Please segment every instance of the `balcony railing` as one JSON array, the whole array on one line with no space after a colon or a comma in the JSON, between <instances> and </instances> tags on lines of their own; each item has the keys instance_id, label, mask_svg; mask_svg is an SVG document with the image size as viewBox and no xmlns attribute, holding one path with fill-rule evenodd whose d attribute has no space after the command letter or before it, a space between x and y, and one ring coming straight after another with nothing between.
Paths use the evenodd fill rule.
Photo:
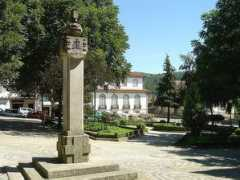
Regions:
<instances>
[{"instance_id":1,"label":"balcony railing","mask_svg":"<svg viewBox=\"0 0 240 180\"><path fill-rule=\"evenodd\" d=\"M99 105L98 109L101 110L106 110L107 108L107 106L105 105Z\"/></svg>"},{"instance_id":2,"label":"balcony railing","mask_svg":"<svg viewBox=\"0 0 240 180\"><path fill-rule=\"evenodd\" d=\"M129 110L130 109L130 105L123 105L122 109L123 107L123 110Z\"/></svg>"},{"instance_id":3,"label":"balcony railing","mask_svg":"<svg viewBox=\"0 0 240 180\"><path fill-rule=\"evenodd\" d=\"M141 105L134 105L134 110L140 110L141 109Z\"/></svg>"},{"instance_id":4,"label":"balcony railing","mask_svg":"<svg viewBox=\"0 0 240 180\"><path fill-rule=\"evenodd\" d=\"M118 110L119 109L119 105L111 105L111 110Z\"/></svg>"}]
</instances>

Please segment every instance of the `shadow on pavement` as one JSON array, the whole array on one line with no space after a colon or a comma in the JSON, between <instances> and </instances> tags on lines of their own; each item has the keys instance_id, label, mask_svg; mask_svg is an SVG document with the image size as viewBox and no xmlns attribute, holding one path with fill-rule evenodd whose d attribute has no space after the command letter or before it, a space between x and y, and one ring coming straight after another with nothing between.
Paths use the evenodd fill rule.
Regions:
<instances>
[{"instance_id":1,"label":"shadow on pavement","mask_svg":"<svg viewBox=\"0 0 240 180\"><path fill-rule=\"evenodd\" d=\"M0 118L0 131L4 134L16 136L29 136L33 135L54 136L58 133L58 130L47 127L44 127L40 122L36 122L28 121L30 122L24 121L13 121L1 120Z\"/></svg>"},{"instance_id":2,"label":"shadow on pavement","mask_svg":"<svg viewBox=\"0 0 240 180\"><path fill-rule=\"evenodd\" d=\"M192 173L202 174L218 177L225 178L229 178L233 179L238 180L240 179L240 168L230 168L226 169L225 167L225 169L221 168L223 169L218 169L203 171L197 171Z\"/></svg>"},{"instance_id":3,"label":"shadow on pavement","mask_svg":"<svg viewBox=\"0 0 240 180\"><path fill-rule=\"evenodd\" d=\"M200 164L207 167L212 167L215 169L212 169L204 171L196 171L192 173L203 174L204 174L212 176L225 178L240 179L240 149L222 149L224 148L214 149L211 148L209 149L188 148L184 149L183 148L176 151L167 151L168 153L172 153L181 156L186 156L185 160Z\"/></svg>"},{"instance_id":4,"label":"shadow on pavement","mask_svg":"<svg viewBox=\"0 0 240 180\"><path fill-rule=\"evenodd\" d=\"M8 172L19 172L18 168L17 167L3 166L4 167L0 167L0 173L3 174L7 173Z\"/></svg>"}]
</instances>

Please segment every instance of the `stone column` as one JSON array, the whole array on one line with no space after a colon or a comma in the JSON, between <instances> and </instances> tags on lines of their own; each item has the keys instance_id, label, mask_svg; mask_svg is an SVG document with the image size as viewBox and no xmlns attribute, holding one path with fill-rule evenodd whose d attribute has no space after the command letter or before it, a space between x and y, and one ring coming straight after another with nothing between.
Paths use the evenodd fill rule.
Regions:
<instances>
[{"instance_id":1,"label":"stone column","mask_svg":"<svg viewBox=\"0 0 240 180\"><path fill-rule=\"evenodd\" d=\"M65 35L60 52L60 55L63 62L63 114L64 122L63 133L59 135L57 144L58 156L61 162L66 163L77 163L84 162L88 161L88 157L90 152L90 147L88 135L84 135L84 57L87 52L87 39L79 36L81 33L81 26L75 22L76 23L71 24Z\"/></svg>"}]
</instances>

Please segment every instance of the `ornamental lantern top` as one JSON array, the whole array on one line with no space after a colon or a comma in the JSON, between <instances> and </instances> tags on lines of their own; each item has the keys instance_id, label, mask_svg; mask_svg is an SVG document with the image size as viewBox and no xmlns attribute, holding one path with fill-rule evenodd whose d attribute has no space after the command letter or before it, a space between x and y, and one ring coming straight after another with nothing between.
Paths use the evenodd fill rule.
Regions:
<instances>
[{"instance_id":1,"label":"ornamental lantern top","mask_svg":"<svg viewBox=\"0 0 240 180\"><path fill-rule=\"evenodd\" d=\"M74 22L77 22L79 18L79 15L77 11L75 10L73 10L72 15Z\"/></svg>"},{"instance_id":2,"label":"ornamental lantern top","mask_svg":"<svg viewBox=\"0 0 240 180\"><path fill-rule=\"evenodd\" d=\"M65 39L65 49L66 51L72 58L77 59L82 59L86 56L88 49L88 42L87 38L83 37L81 37L82 29L81 25L78 22L79 15L77 11L73 11L72 14L72 20L75 22L71 23L67 29Z\"/></svg>"},{"instance_id":3,"label":"ornamental lantern top","mask_svg":"<svg viewBox=\"0 0 240 180\"><path fill-rule=\"evenodd\" d=\"M67 33L66 31L67 35L77 36L80 36L82 32L82 28L80 24L78 23L79 17L79 13L75 10L73 10L72 13L72 21L74 22L70 23L70 24L68 28L67 29Z\"/></svg>"}]
</instances>

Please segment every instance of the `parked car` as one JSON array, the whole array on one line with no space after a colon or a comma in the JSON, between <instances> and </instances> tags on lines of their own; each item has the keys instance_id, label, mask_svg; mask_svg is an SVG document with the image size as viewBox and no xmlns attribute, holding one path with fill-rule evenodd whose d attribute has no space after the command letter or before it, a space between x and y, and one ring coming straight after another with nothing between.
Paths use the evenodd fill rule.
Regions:
<instances>
[{"instance_id":1,"label":"parked car","mask_svg":"<svg viewBox=\"0 0 240 180\"><path fill-rule=\"evenodd\" d=\"M17 109L6 109L6 110L1 112L0 114L3 116L14 117L23 117L23 115L19 113Z\"/></svg>"},{"instance_id":2,"label":"parked car","mask_svg":"<svg viewBox=\"0 0 240 180\"><path fill-rule=\"evenodd\" d=\"M31 108L25 107L21 107L18 109L18 113L22 114L25 118L26 117L29 116L27 115L33 112L33 109Z\"/></svg>"},{"instance_id":3,"label":"parked car","mask_svg":"<svg viewBox=\"0 0 240 180\"><path fill-rule=\"evenodd\" d=\"M4 110L0 108L0 116L3 114Z\"/></svg>"},{"instance_id":4,"label":"parked car","mask_svg":"<svg viewBox=\"0 0 240 180\"><path fill-rule=\"evenodd\" d=\"M27 117L30 118L43 119L44 117L44 115L42 111L36 111L38 112L33 112L29 113Z\"/></svg>"}]
</instances>

